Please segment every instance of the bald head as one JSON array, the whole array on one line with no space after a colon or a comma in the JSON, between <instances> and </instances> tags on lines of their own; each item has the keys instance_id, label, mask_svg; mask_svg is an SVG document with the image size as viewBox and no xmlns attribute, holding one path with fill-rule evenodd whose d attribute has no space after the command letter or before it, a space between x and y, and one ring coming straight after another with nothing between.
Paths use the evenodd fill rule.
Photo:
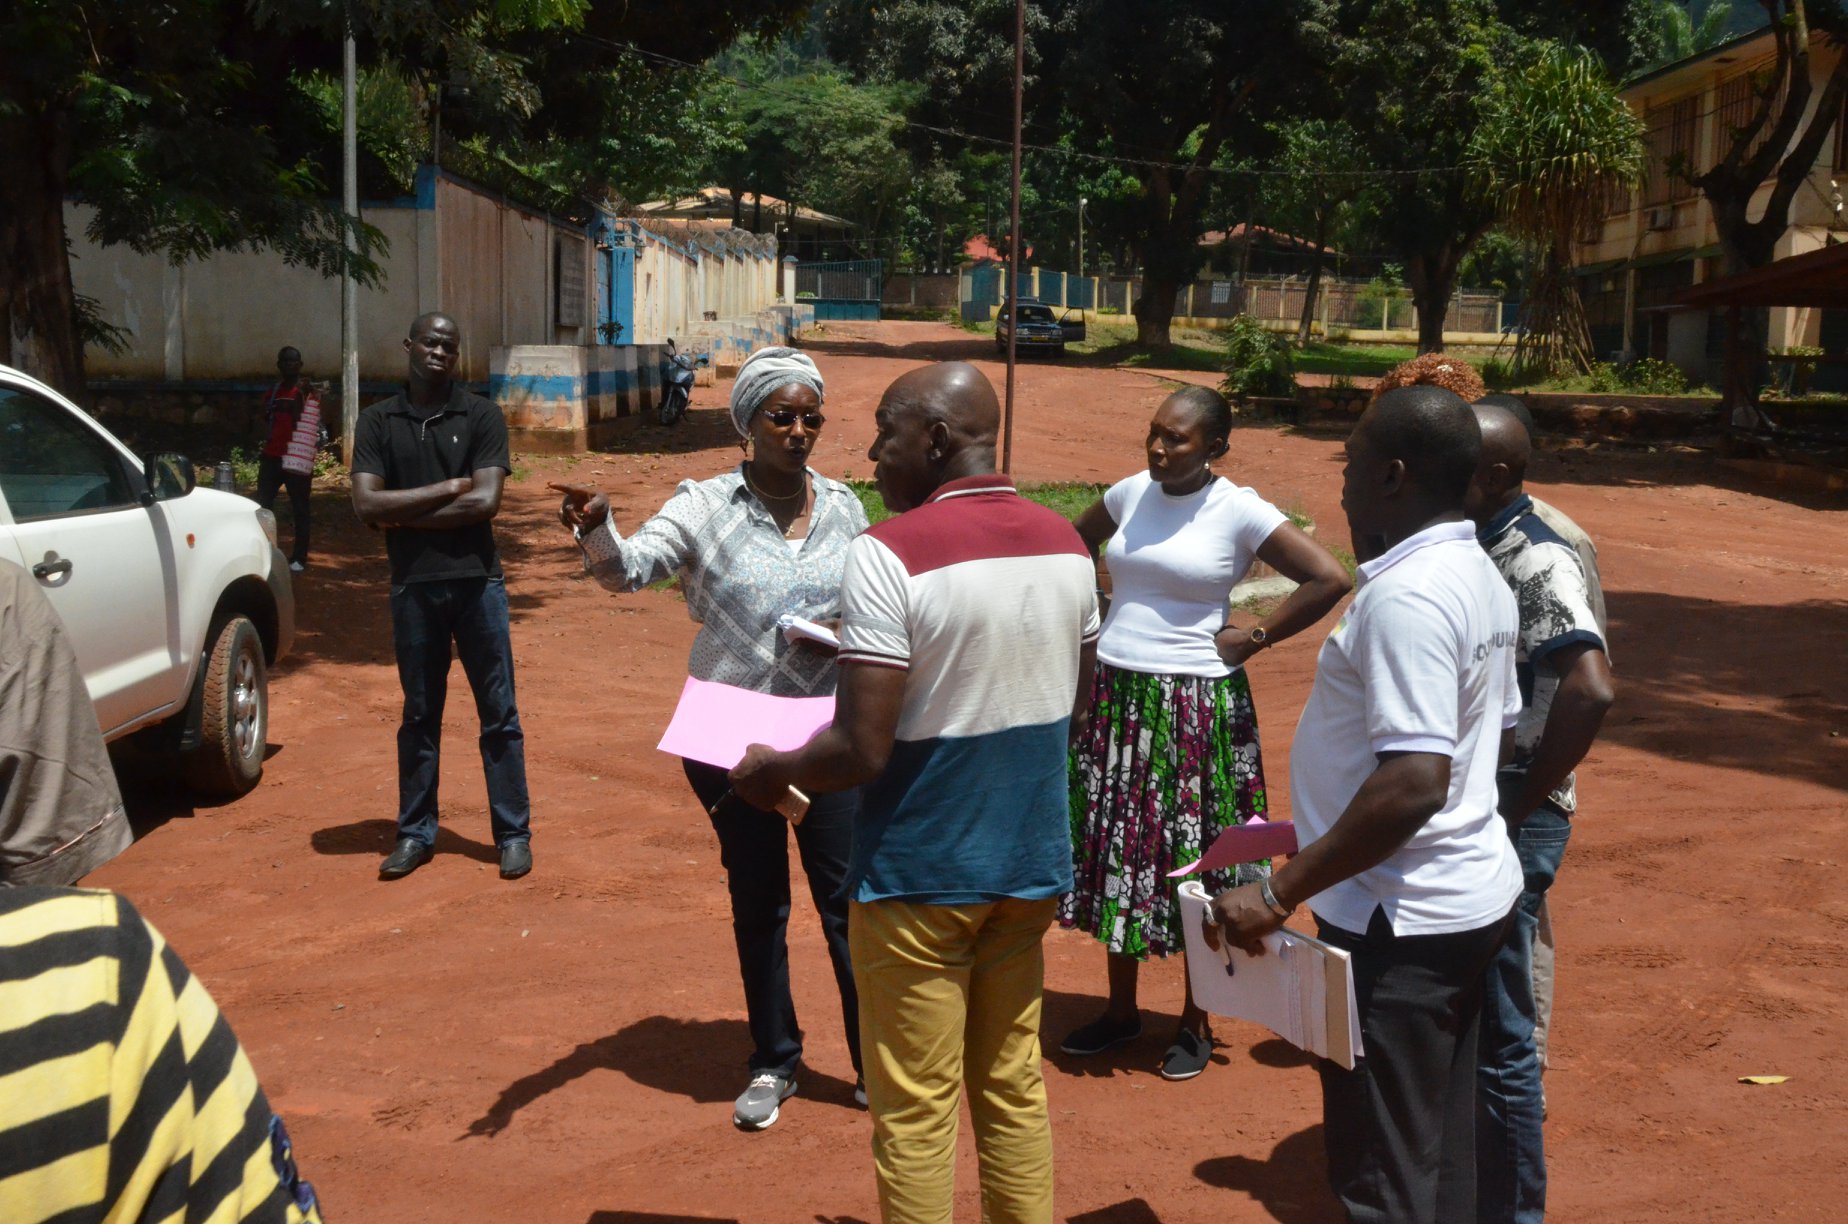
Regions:
<instances>
[{"instance_id":1,"label":"bald head","mask_svg":"<svg viewBox=\"0 0 1848 1224\"><path fill-rule=\"evenodd\" d=\"M887 391L884 402L898 413L923 413L929 421L944 423L952 433L993 450L999 433L1000 407L991 382L976 367L966 362L944 362L922 367L902 375Z\"/></svg>"},{"instance_id":2,"label":"bald head","mask_svg":"<svg viewBox=\"0 0 1848 1224\"><path fill-rule=\"evenodd\" d=\"M1466 514L1481 528L1524 493L1524 479L1533 447L1528 429L1520 417L1502 404L1484 400L1472 405L1482 438L1481 458L1471 481L1465 508Z\"/></svg>"},{"instance_id":3,"label":"bald head","mask_svg":"<svg viewBox=\"0 0 1848 1224\"><path fill-rule=\"evenodd\" d=\"M1480 402L1473 406L1482 438L1482 451L1480 466L1504 465L1517 485L1524 477L1531 454L1531 440L1527 429L1514 413L1499 404Z\"/></svg>"},{"instance_id":4,"label":"bald head","mask_svg":"<svg viewBox=\"0 0 1848 1224\"><path fill-rule=\"evenodd\" d=\"M914 369L893 382L882 398L875 419L877 434L868 455L875 465L875 480L888 506L898 513L921 504L944 482L966 476L993 473L1001 410L991 382L976 367L964 362L945 362Z\"/></svg>"}]
</instances>

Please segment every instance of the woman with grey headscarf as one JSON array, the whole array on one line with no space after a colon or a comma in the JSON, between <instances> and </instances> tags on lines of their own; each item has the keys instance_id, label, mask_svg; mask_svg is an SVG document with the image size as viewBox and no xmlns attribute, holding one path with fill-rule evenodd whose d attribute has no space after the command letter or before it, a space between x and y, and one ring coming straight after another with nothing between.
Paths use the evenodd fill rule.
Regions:
<instances>
[{"instance_id":1,"label":"woman with grey headscarf","mask_svg":"<svg viewBox=\"0 0 1848 1224\"><path fill-rule=\"evenodd\" d=\"M777 619L787 612L818 621L836 619L848 543L868 525L864 509L851 489L807 467L823 422L823 378L810 357L788 347L753 352L737 373L729 408L747 456L735 469L703 481L683 481L662 509L625 539L618 532L605 495L584 486L552 485L565 494L560 516L582 545L587 570L608 590L630 593L670 575L679 576L691 618L701 625L688 661L691 676L776 695L803 697L833 693L836 673L832 652L805 641L785 641ZM787 847L790 826L783 816L748 805L731 794L725 770L685 760L685 774L718 835L728 883L751 1036L750 1082L735 1104L734 1122L750 1130L774 1124L782 1101L794 1093L803 1044L790 989L786 936L791 900ZM841 997L846 1040L857 1077L861 1067L856 996L849 959L844 881L858 792L814 796L808 813L793 833L822 925Z\"/></svg>"}]
</instances>

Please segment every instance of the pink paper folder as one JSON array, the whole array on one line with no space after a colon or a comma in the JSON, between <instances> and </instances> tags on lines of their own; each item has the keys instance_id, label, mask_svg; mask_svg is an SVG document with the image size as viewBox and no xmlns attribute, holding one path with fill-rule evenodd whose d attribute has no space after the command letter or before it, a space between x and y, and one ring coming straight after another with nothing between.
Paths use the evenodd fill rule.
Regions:
<instances>
[{"instance_id":1,"label":"pink paper folder","mask_svg":"<svg viewBox=\"0 0 1848 1224\"><path fill-rule=\"evenodd\" d=\"M718 683L687 678L676 710L658 746L661 751L726 769L737 764L749 744L760 743L782 750L800 747L834 720L835 697L791 698L773 696Z\"/></svg>"},{"instance_id":2,"label":"pink paper folder","mask_svg":"<svg viewBox=\"0 0 1848 1224\"><path fill-rule=\"evenodd\" d=\"M1220 870L1237 864L1296 853L1299 847L1292 821L1268 822L1255 819L1228 829L1219 836L1201 859L1169 873L1170 879L1203 871Z\"/></svg>"}]
</instances>

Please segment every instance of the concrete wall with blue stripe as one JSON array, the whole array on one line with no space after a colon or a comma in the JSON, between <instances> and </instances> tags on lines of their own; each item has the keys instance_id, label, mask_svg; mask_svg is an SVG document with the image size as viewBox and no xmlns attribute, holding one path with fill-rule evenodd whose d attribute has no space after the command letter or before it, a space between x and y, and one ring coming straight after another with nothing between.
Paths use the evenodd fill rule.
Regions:
<instances>
[{"instance_id":1,"label":"concrete wall with blue stripe","mask_svg":"<svg viewBox=\"0 0 1848 1224\"><path fill-rule=\"evenodd\" d=\"M488 393L505 415L514 449L573 452L604 444L618 425L631 418L649 422L660 401L666 345L527 345L496 348L492 351ZM763 347L789 343L815 319L812 306L775 306L747 319L704 324L711 332L680 343L682 352L707 354L716 369L736 368L750 352Z\"/></svg>"}]
</instances>

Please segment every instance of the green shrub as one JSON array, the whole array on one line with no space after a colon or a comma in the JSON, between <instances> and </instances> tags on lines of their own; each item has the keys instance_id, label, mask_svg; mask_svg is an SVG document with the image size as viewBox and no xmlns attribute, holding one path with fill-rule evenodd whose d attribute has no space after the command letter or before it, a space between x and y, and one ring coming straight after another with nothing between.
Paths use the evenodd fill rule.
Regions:
<instances>
[{"instance_id":1,"label":"green shrub","mask_svg":"<svg viewBox=\"0 0 1848 1224\"><path fill-rule=\"evenodd\" d=\"M1240 313L1224 330L1226 378L1221 388L1229 397L1293 395L1295 388L1295 376L1292 350L1283 338L1268 331L1256 318Z\"/></svg>"},{"instance_id":2,"label":"green shrub","mask_svg":"<svg viewBox=\"0 0 1848 1224\"><path fill-rule=\"evenodd\" d=\"M1382 265L1380 273L1363 287L1357 296L1356 328L1377 331L1385 326L1391 304L1406 297L1402 266L1390 262Z\"/></svg>"},{"instance_id":3,"label":"green shrub","mask_svg":"<svg viewBox=\"0 0 1848 1224\"><path fill-rule=\"evenodd\" d=\"M1687 390L1688 384L1686 377L1678 367L1666 361L1650 358L1643 358L1633 363L1621 372L1621 380L1624 388L1651 395L1681 395Z\"/></svg>"},{"instance_id":4,"label":"green shrub","mask_svg":"<svg viewBox=\"0 0 1848 1224\"><path fill-rule=\"evenodd\" d=\"M1617 367L1607 362L1593 362L1585 381L1585 389L1591 393L1604 394L1616 393L1623 388L1622 377Z\"/></svg>"},{"instance_id":5,"label":"green shrub","mask_svg":"<svg viewBox=\"0 0 1848 1224\"><path fill-rule=\"evenodd\" d=\"M233 467L234 478L238 489L254 489L259 478L260 454L247 454L243 447L233 447L228 457Z\"/></svg>"},{"instance_id":6,"label":"green shrub","mask_svg":"<svg viewBox=\"0 0 1848 1224\"><path fill-rule=\"evenodd\" d=\"M1496 358L1490 358L1482 363L1478 371L1485 385L1492 391L1501 391L1517 385L1517 377L1516 366L1512 359L1506 361Z\"/></svg>"}]
</instances>

